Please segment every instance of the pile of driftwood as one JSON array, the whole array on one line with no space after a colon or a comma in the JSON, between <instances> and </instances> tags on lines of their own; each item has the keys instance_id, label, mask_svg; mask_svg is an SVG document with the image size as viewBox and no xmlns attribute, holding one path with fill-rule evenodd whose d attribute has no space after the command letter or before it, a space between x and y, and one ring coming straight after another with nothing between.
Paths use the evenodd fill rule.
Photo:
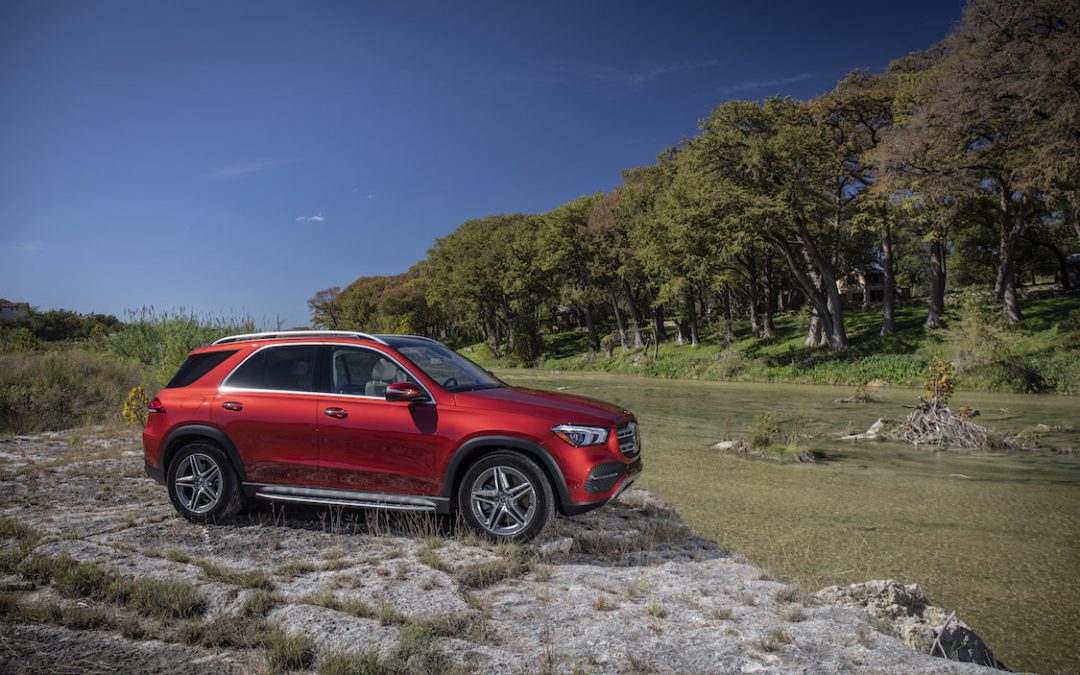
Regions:
<instances>
[{"instance_id":1,"label":"pile of driftwood","mask_svg":"<svg viewBox=\"0 0 1080 675\"><path fill-rule=\"evenodd\" d=\"M1012 434L993 431L974 423L969 416L955 413L940 403L936 396L929 399L921 399L906 419L889 431L893 439L919 445L937 445L971 449L984 448L1028 449L1039 445L1035 437L1023 437Z\"/></svg>"}]
</instances>

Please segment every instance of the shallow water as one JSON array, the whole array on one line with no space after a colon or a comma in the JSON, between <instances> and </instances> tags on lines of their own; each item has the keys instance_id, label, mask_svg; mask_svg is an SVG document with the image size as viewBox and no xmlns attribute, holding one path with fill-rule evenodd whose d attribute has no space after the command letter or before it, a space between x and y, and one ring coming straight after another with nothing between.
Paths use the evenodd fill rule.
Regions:
<instances>
[{"instance_id":1,"label":"shallow water","mask_svg":"<svg viewBox=\"0 0 1080 675\"><path fill-rule=\"evenodd\" d=\"M879 417L903 418L919 393L913 390L880 391L880 402L843 405L835 401L854 392L842 387L659 380L596 373L505 370L498 374L512 384L570 391L603 398L633 410L641 420L646 471L641 483L672 501L695 531L783 577L812 587L889 577L922 585L933 603L952 609L979 632L1012 670L1075 671L1080 663L1080 467L1080 432L1043 434L1044 450L1023 453L943 452L890 443L852 443L830 439L838 434L864 430ZM815 439L799 443L799 451L823 449L833 460L814 464L779 463L729 456L710 447L728 436L744 436L754 416L773 410L781 419L796 416ZM1019 430L1038 424L1080 426L1080 401L1074 398L958 392L952 405L969 405L981 412L977 423Z\"/></svg>"}]
</instances>

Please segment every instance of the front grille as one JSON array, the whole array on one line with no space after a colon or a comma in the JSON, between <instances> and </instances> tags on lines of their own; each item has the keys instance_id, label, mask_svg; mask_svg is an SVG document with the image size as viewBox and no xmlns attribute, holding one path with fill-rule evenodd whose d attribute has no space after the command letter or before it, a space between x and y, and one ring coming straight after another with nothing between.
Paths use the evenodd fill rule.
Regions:
<instances>
[{"instance_id":1,"label":"front grille","mask_svg":"<svg viewBox=\"0 0 1080 675\"><path fill-rule=\"evenodd\" d=\"M632 457L637 456L640 452L640 438L637 424L634 421L622 426L617 429L617 435L620 451L627 457Z\"/></svg>"}]
</instances>

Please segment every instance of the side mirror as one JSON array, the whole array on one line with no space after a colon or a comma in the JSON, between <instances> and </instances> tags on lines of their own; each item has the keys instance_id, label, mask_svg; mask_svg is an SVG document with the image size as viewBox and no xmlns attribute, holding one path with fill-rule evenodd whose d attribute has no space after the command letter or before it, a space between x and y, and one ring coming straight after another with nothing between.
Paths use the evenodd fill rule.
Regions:
<instances>
[{"instance_id":1,"label":"side mirror","mask_svg":"<svg viewBox=\"0 0 1080 675\"><path fill-rule=\"evenodd\" d=\"M388 401L401 402L418 402L430 400L422 388L415 384L408 382L398 382L387 385L385 392L385 398Z\"/></svg>"}]
</instances>

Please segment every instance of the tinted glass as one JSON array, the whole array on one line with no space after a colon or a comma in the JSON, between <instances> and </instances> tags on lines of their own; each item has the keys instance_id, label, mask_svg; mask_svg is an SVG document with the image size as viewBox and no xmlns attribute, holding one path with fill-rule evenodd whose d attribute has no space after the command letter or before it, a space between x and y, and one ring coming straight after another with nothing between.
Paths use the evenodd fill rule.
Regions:
<instances>
[{"instance_id":1,"label":"tinted glass","mask_svg":"<svg viewBox=\"0 0 1080 675\"><path fill-rule=\"evenodd\" d=\"M416 382L392 360L373 350L353 348L335 348L333 352L332 365L331 393L383 397L388 384L395 382Z\"/></svg>"},{"instance_id":2,"label":"tinted glass","mask_svg":"<svg viewBox=\"0 0 1080 675\"><path fill-rule=\"evenodd\" d=\"M430 377L446 389L453 392L462 392L506 386L502 382L482 368L438 342L398 336L382 336L386 341Z\"/></svg>"},{"instance_id":3,"label":"tinted glass","mask_svg":"<svg viewBox=\"0 0 1080 675\"><path fill-rule=\"evenodd\" d=\"M219 351L196 354L189 356L166 386L165 388L177 388L189 386L198 380L234 354L237 350Z\"/></svg>"},{"instance_id":4,"label":"tinted glass","mask_svg":"<svg viewBox=\"0 0 1080 675\"><path fill-rule=\"evenodd\" d=\"M224 385L230 387L287 391L313 391L317 347L313 345L268 347L258 352L242 364L228 379Z\"/></svg>"}]
</instances>

